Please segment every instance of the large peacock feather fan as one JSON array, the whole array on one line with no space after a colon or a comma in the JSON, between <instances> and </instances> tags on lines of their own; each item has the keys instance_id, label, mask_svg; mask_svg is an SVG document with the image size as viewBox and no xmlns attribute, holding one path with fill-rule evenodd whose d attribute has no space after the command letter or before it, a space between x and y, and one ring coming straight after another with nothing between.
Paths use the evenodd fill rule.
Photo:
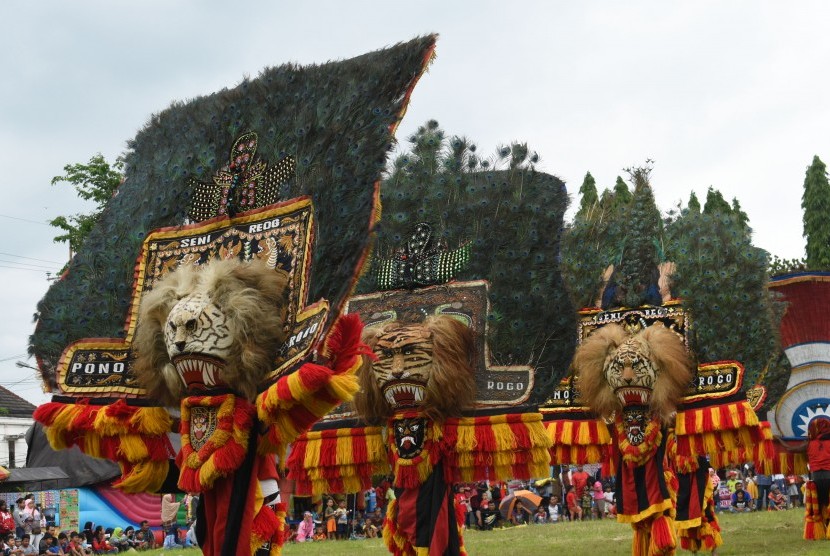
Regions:
<instances>
[{"instance_id":1,"label":"large peacock feather fan","mask_svg":"<svg viewBox=\"0 0 830 556\"><path fill-rule=\"evenodd\" d=\"M134 267L144 238L154 229L182 225L195 205L197 217L206 206L219 202L210 190L197 185L212 181L233 185L233 176L216 173L227 164L229 154L254 155L275 167L270 175L253 159L242 177L280 187L267 193L265 199L287 200L305 194L313 199L317 226L308 299L327 298L337 311L354 285L356 272L366 254L374 218L376 186L385 165L393 135L415 83L432 57L435 36L428 36L345 61L306 67L287 65L264 70L256 79L244 79L238 86L186 102L177 102L154 116L128 145L125 182L104 210L96 226L72 262L65 277L52 286L38 306L36 330L30 341L30 352L38 358L46 383L54 386L54 372L63 348L82 338L122 338L132 292ZM240 142L250 132L256 133L256 145ZM241 195L231 198L238 209L244 208Z\"/></svg>"},{"instance_id":2,"label":"large peacock feather fan","mask_svg":"<svg viewBox=\"0 0 830 556\"><path fill-rule=\"evenodd\" d=\"M364 293L377 290L377 278L389 277L389 265L401 252L399 247L418 239L412 233L422 222L430 223L430 244L442 244L443 264L460 280L487 279L490 284L490 312L488 316L488 341L492 362L501 365L530 365L535 368L536 378L531 401L542 401L566 372L575 346L575 313L565 291L559 268L559 249L561 228L568 201L564 183L557 178L533 169L539 157L522 144L517 143L499 148L493 157L482 157L472 142L464 137L447 137L435 121L430 121L411 136L409 150L395 159L382 188L383 213L371 272L361 281L359 289Z\"/></svg>"},{"instance_id":3,"label":"large peacock feather fan","mask_svg":"<svg viewBox=\"0 0 830 556\"><path fill-rule=\"evenodd\" d=\"M783 308L768 289L768 253L752 244L748 220L736 202L730 207L717 191L711 190L703 210L699 211L693 204L668 221L666 228L666 256L677 264L673 278L676 295L683 299L693 318L692 346L700 362L735 358L746 366L745 384L750 387L760 381L770 387L769 400L775 402L780 395L781 375L789 373L781 358L778 329Z\"/></svg>"},{"instance_id":4,"label":"large peacock feather fan","mask_svg":"<svg viewBox=\"0 0 830 556\"><path fill-rule=\"evenodd\" d=\"M664 221L655 203L650 184L650 166L630 171L635 190L621 193L618 180L613 193L608 191L598 197L589 190L588 196L598 200L582 206L567 230L563 242L563 268L574 303L582 307L593 307L601 303L605 309L642 304L661 304L650 292L657 265L667 261L674 262L671 293L682 300L692 317L690 345L699 362L738 360L746 367L745 385L752 386L770 366L764 381L780 382L776 376L778 367L777 324L781 311L767 290L767 253L752 244L746 216L735 201L731 207L716 190L711 190L703 211L693 195L687 208L672 212ZM609 264L616 267L613 276L608 272Z\"/></svg>"}]
</instances>

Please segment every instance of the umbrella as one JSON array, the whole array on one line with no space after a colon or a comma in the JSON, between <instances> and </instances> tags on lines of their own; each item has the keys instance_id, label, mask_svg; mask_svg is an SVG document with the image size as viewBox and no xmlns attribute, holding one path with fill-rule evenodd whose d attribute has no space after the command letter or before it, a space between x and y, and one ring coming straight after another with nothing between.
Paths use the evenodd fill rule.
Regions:
<instances>
[{"instance_id":1,"label":"umbrella","mask_svg":"<svg viewBox=\"0 0 830 556\"><path fill-rule=\"evenodd\" d=\"M541 503L541 497L527 490L517 490L501 499L499 506L500 512L505 519L509 519L513 511L516 504L518 504L532 515Z\"/></svg>"}]
</instances>

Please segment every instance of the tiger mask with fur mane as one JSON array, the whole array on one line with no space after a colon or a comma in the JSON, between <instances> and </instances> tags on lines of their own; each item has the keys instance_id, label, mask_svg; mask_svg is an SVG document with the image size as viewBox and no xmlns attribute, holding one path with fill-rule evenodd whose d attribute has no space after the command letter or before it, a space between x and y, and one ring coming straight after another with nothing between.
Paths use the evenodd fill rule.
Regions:
<instances>
[{"instance_id":1,"label":"tiger mask with fur mane","mask_svg":"<svg viewBox=\"0 0 830 556\"><path fill-rule=\"evenodd\" d=\"M619 324L608 324L593 332L578 349L574 357L573 365L578 375L577 387L582 398L597 415L607 419L615 412L631 406L644 406L665 423L669 423L692 378L692 363L681 338L661 323L655 323L633 336L628 334Z\"/></svg>"},{"instance_id":2,"label":"tiger mask with fur mane","mask_svg":"<svg viewBox=\"0 0 830 556\"><path fill-rule=\"evenodd\" d=\"M473 331L451 316L428 317L423 323L413 324L391 322L365 330L363 340L373 351L377 359L374 363L365 365L359 376L361 388L353 400L358 412L369 424L380 424L398 409L415 408L422 410L425 416L441 423L447 418L460 416L463 409L474 407L476 391L474 374L475 362L475 345Z\"/></svg>"},{"instance_id":3,"label":"tiger mask with fur mane","mask_svg":"<svg viewBox=\"0 0 830 556\"><path fill-rule=\"evenodd\" d=\"M210 262L199 267L183 266L163 277L141 301L138 324L133 345L137 352L135 371L140 382L147 390L148 396L168 405L176 405L185 394L205 394L212 388L227 388L252 401L265 378L273 369L277 353L287 336L288 275L283 271L271 269L262 261L243 262L236 260Z\"/></svg>"}]
</instances>

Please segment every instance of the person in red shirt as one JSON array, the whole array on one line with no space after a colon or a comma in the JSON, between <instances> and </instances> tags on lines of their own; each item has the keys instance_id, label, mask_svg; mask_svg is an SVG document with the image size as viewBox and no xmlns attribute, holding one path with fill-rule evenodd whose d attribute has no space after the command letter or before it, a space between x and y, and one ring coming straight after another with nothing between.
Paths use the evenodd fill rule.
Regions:
<instances>
[{"instance_id":1,"label":"person in red shirt","mask_svg":"<svg viewBox=\"0 0 830 556\"><path fill-rule=\"evenodd\" d=\"M583 466L579 465L576 467L576 471L571 472L571 483L574 488L575 492L580 494L584 491L584 487L588 485L589 478L589 474L583 470Z\"/></svg>"},{"instance_id":2,"label":"person in red shirt","mask_svg":"<svg viewBox=\"0 0 830 556\"><path fill-rule=\"evenodd\" d=\"M826 529L830 526L827 518L830 501L830 418L823 416L813 418L809 423L808 430L807 455L811 478L805 489L805 525L803 538L807 540L826 539Z\"/></svg>"},{"instance_id":3,"label":"person in red shirt","mask_svg":"<svg viewBox=\"0 0 830 556\"><path fill-rule=\"evenodd\" d=\"M566 503L571 521L581 521L583 517L582 509L580 503L580 499L575 492L575 487L572 485L568 487L566 498Z\"/></svg>"},{"instance_id":4,"label":"person in red shirt","mask_svg":"<svg viewBox=\"0 0 830 556\"><path fill-rule=\"evenodd\" d=\"M808 441L807 454L812 480L816 483L819 505L823 507L830 503L830 418L824 417L817 417L810 421L808 428Z\"/></svg>"}]
</instances>

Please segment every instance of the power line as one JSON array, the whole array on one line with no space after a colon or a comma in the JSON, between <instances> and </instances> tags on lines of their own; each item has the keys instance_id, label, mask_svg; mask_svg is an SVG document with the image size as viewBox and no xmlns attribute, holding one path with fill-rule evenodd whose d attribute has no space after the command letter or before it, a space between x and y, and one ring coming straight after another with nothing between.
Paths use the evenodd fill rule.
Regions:
<instances>
[{"instance_id":1,"label":"power line","mask_svg":"<svg viewBox=\"0 0 830 556\"><path fill-rule=\"evenodd\" d=\"M23 357L25 357L29 354L24 353L23 354L15 355L2 358L0 358L0 362L11 361L9 360L17 359Z\"/></svg>"},{"instance_id":2,"label":"power line","mask_svg":"<svg viewBox=\"0 0 830 556\"><path fill-rule=\"evenodd\" d=\"M55 268L55 265L49 265L49 266L36 263L32 263L20 262L12 260L7 260L0 258L0 263L7 263L17 265L22 267L26 267L41 268L50 270Z\"/></svg>"},{"instance_id":3,"label":"power line","mask_svg":"<svg viewBox=\"0 0 830 556\"><path fill-rule=\"evenodd\" d=\"M10 253L0 252L0 255L8 256L25 259L37 261L42 262L52 263L61 265L65 263L51 260L47 260L36 258L28 257Z\"/></svg>"},{"instance_id":4,"label":"power line","mask_svg":"<svg viewBox=\"0 0 830 556\"><path fill-rule=\"evenodd\" d=\"M44 269L45 270L39 270L31 268L24 268L8 266L0 265L0 268L2 268L20 270L24 270L43 273L44 274L48 273L48 271Z\"/></svg>"},{"instance_id":5,"label":"power line","mask_svg":"<svg viewBox=\"0 0 830 556\"><path fill-rule=\"evenodd\" d=\"M0 214L0 217L21 221L39 224L42 225L52 227L48 223L41 221L36 221L28 219L13 216L2 214Z\"/></svg>"}]
</instances>

